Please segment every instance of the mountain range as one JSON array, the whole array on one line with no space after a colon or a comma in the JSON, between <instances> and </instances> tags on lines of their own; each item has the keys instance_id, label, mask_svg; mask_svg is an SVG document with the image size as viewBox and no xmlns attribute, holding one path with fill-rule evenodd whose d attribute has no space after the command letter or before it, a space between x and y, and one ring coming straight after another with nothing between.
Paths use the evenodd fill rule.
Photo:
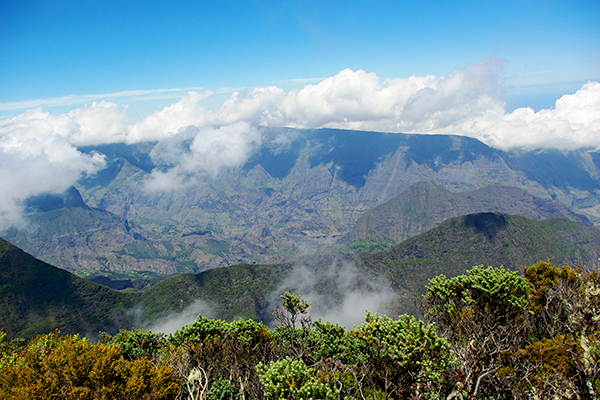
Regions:
<instances>
[{"instance_id":1,"label":"mountain range","mask_svg":"<svg viewBox=\"0 0 600 400\"><path fill-rule=\"evenodd\" d=\"M496 150L472 138L443 135L411 135L326 129L308 130L261 128L261 143L244 163L214 172L189 171L159 188L150 184L156 176L174 171L173 161L164 160L165 143L116 144L81 147L80 152L105 154L107 167L94 176L81 179L76 186L63 195L46 195L27 200L29 228L4 232L3 237L39 259L82 276L97 279L108 278L139 289L168 276L180 273L195 273L232 264L282 264L332 245L370 238L387 238L386 248L438 224L445 218L470 212L491 211L519 214L534 218L563 215L586 224L600 222L600 153L589 150L562 151L548 150ZM185 155L191 143L183 141L172 145ZM481 209L476 205L491 204L497 208ZM419 212L431 209L431 215L419 217ZM398 204L405 204L406 210L398 213ZM383 227L387 219L395 228ZM414 198L413 204L407 200L396 196Z\"/></svg>"}]
</instances>

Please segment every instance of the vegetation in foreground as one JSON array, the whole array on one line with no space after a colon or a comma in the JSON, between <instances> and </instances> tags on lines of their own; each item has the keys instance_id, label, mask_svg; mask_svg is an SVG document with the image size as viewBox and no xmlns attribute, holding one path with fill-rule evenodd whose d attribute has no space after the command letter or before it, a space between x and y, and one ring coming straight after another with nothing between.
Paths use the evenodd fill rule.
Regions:
<instances>
[{"instance_id":1,"label":"vegetation in foreground","mask_svg":"<svg viewBox=\"0 0 600 400\"><path fill-rule=\"evenodd\" d=\"M442 275L430 280L422 302L427 323L405 315L393 319L367 312L365 322L351 330L324 321L311 321L308 311L310 304L287 292L274 316L278 323L274 330L252 319L227 322L202 317L169 336L142 330L121 331L114 336L103 334L97 344L79 337L55 333L39 336L25 345L17 341L7 342L5 333L0 333L0 399L72 398L85 399L354 399L466 399L561 398L597 399L600 391L600 272L584 273L566 266L554 267L548 262L540 262L525 269L524 277L503 268L472 267L466 274L449 279Z\"/></svg>"}]
</instances>

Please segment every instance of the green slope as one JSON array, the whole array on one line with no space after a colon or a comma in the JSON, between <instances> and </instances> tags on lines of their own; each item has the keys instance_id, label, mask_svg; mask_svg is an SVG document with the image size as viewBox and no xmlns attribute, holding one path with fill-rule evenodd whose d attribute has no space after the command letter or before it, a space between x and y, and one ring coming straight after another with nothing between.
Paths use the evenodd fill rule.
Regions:
<instances>
[{"instance_id":1,"label":"green slope","mask_svg":"<svg viewBox=\"0 0 600 400\"><path fill-rule=\"evenodd\" d=\"M284 264L267 264L261 265L241 264L218 268L202 272L198 274L183 274L168 278L145 290L139 294L139 300L137 304L142 314L142 323L148 323L166 317L184 309L198 299L205 301L213 310L215 317L228 320L232 320L239 317L258 319L264 319L268 295L286 275L293 265L289 263Z\"/></svg>"},{"instance_id":2,"label":"green slope","mask_svg":"<svg viewBox=\"0 0 600 400\"><path fill-rule=\"evenodd\" d=\"M362 255L362 260L365 268L375 274L386 276L399 292L418 294L423 293L428 280L438 275L455 276L462 274L474 265L495 266L503 266L511 270L522 271L523 267L548 259L555 265L567 264L588 269L597 269L600 265L600 230L592 227L587 227L566 218L555 218L539 221L520 216L495 213L478 213L448 219L435 228L402 242L391 250L382 252ZM413 311L409 306L406 310Z\"/></svg>"},{"instance_id":3,"label":"green slope","mask_svg":"<svg viewBox=\"0 0 600 400\"><path fill-rule=\"evenodd\" d=\"M112 332L120 328L143 327L174 316L186 309L194 309L195 300L202 300L212 311L212 317L230 320L242 317L268 320L277 296L287 289L302 295L310 294L334 311L349 292L366 296L375 293L399 296L389 313L420 313L413 300L418 299L429 279L440 274L456 276L476 265L504 266L509 269L521 271L523 267L549 258L555 266L565 263L587 269L600 267L600 231L561 217L539 221L519 216L493 213L480 213L452 218L434 228L401 243L391 250L357 256L342 249L332 249L298 259L295 263L277 264L241 264L218 268L195 274L176 275L138 293L121 293L87 281L39 261L4 241L0 243L0 326L6 327L11 334L25 337L59 328L65 332L91 334L102 330ZM364 303L355 303L351 309L364 316Z\"/></svg>"},{"instance_id":4,"label":"green slope","mask_svg":"<svg viewBox=\"0 0 600 400\"><path fill-rule=\"evenodd\" d=\"M31 337L37 334L51 331L57 328L66 333L79 333L94 336L100 331L115 332L121 327L132 327L132 322L126 312L132 307L131 297L90 282L38 260L0 238L0 322L0 327L4 327L11 336Z\"/></svg>"}]
</instances>

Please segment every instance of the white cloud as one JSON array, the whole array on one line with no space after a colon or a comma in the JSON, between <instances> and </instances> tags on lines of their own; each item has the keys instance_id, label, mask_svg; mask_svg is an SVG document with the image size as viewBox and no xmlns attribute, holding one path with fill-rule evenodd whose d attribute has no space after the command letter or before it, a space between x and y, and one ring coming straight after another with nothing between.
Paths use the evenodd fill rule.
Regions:
<instances>
[{"instance_id":1,"label":"white cloud","mask_svg":"<svg viewBox=\"0 0 600 400\"><path fill-rule=\"evenodd\" d=\"M67 114L79 127L69 137L69 142L75 146L95 145L107 143L123 142L126 137L125 112L128 107L121 107L114 103L106 101L93 102L91 106L86 106L73 110Z\"/></svg>"},{"instance_id":2,"label":"white cloud","mask_svg":"<svg viewBox=\"0 0 600 400\"><path fill-rule=\"evenodd\" d=\"M586 84L577 92L558 99L554 108L540 111L524 108L506 114L502 88L502 60L487 59L453 70L439 78L432 75L381 80L375 73L347 69L318 83L299 86L287 92L275 86L236 91L217 108L209 110L203 103L213 95L212 91L190 91L174 103L132 124L126 122L127 107L106 99L113 98L134 99L138 96L171 96L181 89L122 92L97 96L97 101L57 116L36 107L10 119L0 121L0 183L5 189L3 194L0 227L5 227L9 218L17 219L18 203L26 197L46 191L58 191L69 186L82 174L92 173L103 167L103 158L81 154L74 146L121 142L159 141L152 155L160 168L153 172L146 186L150 190L167 190L184 186L195 172L216 173L220 168L235 166L245 162L261 141L256 125L308 128L328 127L391 132L454 134L475 137L492 146L505 149L516 147L570 149L589 146L600 149L600 85L597 81ZM94 96L69 96L31 104L71 104L70 101L94 101ZM15 104L3 103L0 109L9 109Z\"/></svg>"},{"instance_id":3,"label":"white cloud","mask_svg":"<svg viewBox=\"0 0 600 400\"><path fill-rule=\"evenodd\" d=\"M502 66L503 60L487 59L475 64L470 64L463 68L457 68L439 79L431 75L420 77L414 76L404 79L400 78L390 79L381 82L375 73L347 69L317 84L297 88L289 92L284 100L263 114L262 122L267 125L307 128L326 127L377 130L396 132L425 132L448 126L457 121L479 115L492 106L500 104L503 95L499 83L499 72Z\"/></svg>"},{"instance_id":4,"label":"white cloud","mask_svg":"<svg viewBox=\"0 0 600 400\"><path fill-rule=\"evenodd\" d=\"M436 133L455 133L475 137L494 147L507 149L516 147L525 148L546 148L573 149L585 147L600 148L600 82L589 82L574 94L564 96L557 100L554 109L544 109L536 112L530 108L521 108L506 114L502 108L490 108L488 112L478 117L461 121L447 129L437 131Z\"/></svg>"},{"instance_id":5,"label":"white cloud","mask_svg":"<svg viewBox=\"0 0 600 400\"><path fill-rule=\"evenodd\" d=\"M92 174L105 166L105 157L99 154L84 155L66 140L78 128L72 119L66 116L55 117L36 108L10 120L0 122L0 187L0 231L12 226L24 226L25 222L21 213L23 200L31 196L47 192L62 193L72 185L84 174Z\"/></svg>"},{"instance_id":6,"label":"white cloud","mask_svg":"<svg viewBox=\"0 0 600 400\"><path fill-rule=\"evenodd\" d=\"M173 104L151 114L134 124L125 124L126 107L104 100L55 117L38 109L22 114L15 119L26 120L40 119L36 115L44 114L43 120L72 144L78 145L120 142L162 141L192 127L197 129L225 126L242 120L257 125L308 128L328 127L391 132L422 133L448 133L475 137L493 146L507 148L518 146L568 148L599 145L597 140L600 103L598 96L597 82L590 82L575 94L565 96L557 101L554 109L535 112L530 109L519 109L506 114L502 88L502 68L504 61L490 58L458 68L439 78L432 75L381 80L375 73L347 69L318 83L298 86L286 93L282 88L274 86L235 91L216 109L207 109L203 103L213 95L212 91L199 92L190 91ZM120 98L178 93L179 89L162 89L153 91L137 91L112 93ZM103 98L111 95L97 95Z\"/></svg>"},{"instance_id":7,"label":"white cloud","mask_svg":"<svg viewBox=\"0 0 600 400\"><path fill-rule=\"evenodd\" d=\"M272 86L263 88L256 88L239 92L233 92L231 96L226 100L218 110L214 112L210 112L210 120L213 125L225 125L242 120L255 123L258 121L262 111L262 107L268 104L277 102L285 97L285 92L280 88Z\"/></svg>"},{"instance_id":8,"label":"white cloud","mask_svg":"<svg viewBox=\"0 0 600 400\"><path fill-rule=\"evenodd\" d=\"M181 130L189 126L203 127L208 125L208 121L206 108L198 103L208 98L214 93L210 91L202 93L190 91L177 102L145 117L143 120L137 123L130 128L126 141L132 143L147 141L161 140L176 134Z\"/></svg>"},{"instance_id":9,"label":"white cloud","mask_svg":"<svg viewBox=\"0 0 600 400\"><path fill-rule=\"evenodd\" d=\"M151 157L156 164L163 166L162 170L154 170L146 184L146 190L170 190L185 186L189 177L200 171L215 174L223 167L233 167L243 164L261 142L260 132L248 122L240 121L217 128L210 126L200 129L196 127L189 127L168 139L158 143L151 152Z\"/></svg>"},{"instance_id":10,"label":"white cloud","mask_svg":"<svg viewBox=\"0 0 600 400\"><path fill-rule=\"evenodd\" d=\"M270 299L277 299L272 307L279 306L277 301L280 295L287 291L295 293L312 304L307 311L315 321L318 318L351 328L364 322L366 310L384 314L389 314L394 303L399 297L384 280L375 281L370 277L362 275L353 262L351 255L341 253L333 248L321 252L318 257L326 257L331 259L331 264L323 266L321 259L306 258L294 266L284 280L270 295Z\"/></svg>"}]
</instances>

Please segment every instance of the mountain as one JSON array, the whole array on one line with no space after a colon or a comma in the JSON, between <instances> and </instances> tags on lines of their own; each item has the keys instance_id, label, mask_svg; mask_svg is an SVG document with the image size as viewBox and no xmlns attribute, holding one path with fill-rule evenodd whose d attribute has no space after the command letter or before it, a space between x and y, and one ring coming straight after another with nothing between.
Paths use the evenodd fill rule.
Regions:
<instances>
[{"instance_id":1,"label":"mountain","mask_svg":"<svg viewBox=\"0 0 600 400\"><path fill-rule=\"evenodd\" d=\"M165 179L153 186L156 177L170 177L177 172L177 159L165 158L173 149L189 155L191 142L122 144L83 147L78 150L88 153L97 152L106 155L107 167L95 176L82 179L76 186L87 208L95 211L83 213L84 207L72 205L57 209L31 208L29 231L8 235L8 239L40 259L88 277L101 276L119 280L150 279L178 273L197 273L208 269L240 263L256 264L288 262L299 256L342 242L365 212L394 198L417 182L428 181L450 192L472 191L493 184L520 188L539 198L557 200L575 212L584 214L594 222L600 222L600 153L586 150L568 151L499 151L471 138L445 135L412 135L327 129L301 130L282 128L260 128L261 140L247 160L236 167L224 167L215 173L189 169L172 179ZM66 231L67 219L77 228ZM95 220L102 221L102 229L94 225Z\"/></svg>"},{"instance_id":2,"label":"mountain","mask_svg":"<svg viewBox=\"0 0 600 400\"><path fill-rule=\"evenodd\" d=\"M28 337L58 329L65 333L78 333L95 336L101 331L116 333L119 328L132 328L132 322L127 313L132 307L132 297L93 283L60 269L38 260L2 239L0 239L0 302L0 327L6 328L9 335Z\"/></svg>"},{"instance_id":3,"label":"mountain","mask_svg":"<svg viewBox=\"0 0 600 400\"><path fill-rule=\"evenodd\" d=\"M27 204L29 226L25 230L10 229L4 233L4 237L13 244L55 266L70 271L76 271L83 276L93 276L106 271L111 277L124 278L130 281L132 277L139 281L148 283L165 276L149 273L153 264L160 264L160 270L168 274L178 273L179 264L171 260L149 260L138 254L148 240L149 233L129 222L107 211L87 206L76 188L72 187L63 195L48 194L28 199Z\"/></svg>"},{"instance_id":4,"label":"mountain","mask_svg":"<svg viewBox=\"0 0 600 400\"><path fill-rule=\"evenodd\" d=\"M0 294L4 302L0 305L0 327L6 327L11 334L28 337L58 327L65 333L80 332L94 336L99 330L114 332L119 328L142 327L165 331L170 323L190 323L199 313L215 318L232 319L248 317L270 322L270 314L284 291L295 292L313 303L310 310L313 316L351 326L363 320L365 309L393 316L405 313L419 314L418 301L429 279L441 274L451 277L462 274L474 265L501 266L518 271L541 260L549 259L555 265L567 264L588 270L600 267L600 231L565 218L553 218L540 221L519 216L494 213L478 213L448 219L436 227L402 242L389 251L358 255L340 247L331 247L297 259L294 263L272 264L239 264L211 269L195 274L176 275L138 292L118 292L91 282L37 260L6 242L0 241Z\"/></svg>"},{"instance_id":5,"label":"mountain","mask_svg":"<svg viewBox=\"0 0 600 400\"><path fill-rule=\"evenodd\" d=\"M477 265L500 267L522 272L524 267L549 259L554 266L566 264L586 270L594 270L600 268L600 232L597 228L585 226L566 218L553 218L540 221L519 216L494 213L479 213L450 218L436 227L402 242L389 251L362 254L363 266L376 275L383 275L391 282L397 292L405 293L409 296L423 293L428 280L440 274L450 277L462 274L471 267ZM405 312L416 312L406 302L400 308Z\"/></svg>"},{"instance_id":6,"label":"mountain","mask_svg":"<svg viewBox=\"0 0 600 400\"><path fill-rule=\"evenodd\" d=\"M537 220L559 217L565 217L587 226L593 226L588 218L574 213L557 200L535 197L522 189L496 185L489 185L476 190L454 193L431 182L421 182L411 186L398 196L366 212L358 219L348 239L349 243L370 238L376 241L390 239L396 244L436 226L448 218L474 213L491 212L520 215Z\"/></svg>"}]
</instances>

